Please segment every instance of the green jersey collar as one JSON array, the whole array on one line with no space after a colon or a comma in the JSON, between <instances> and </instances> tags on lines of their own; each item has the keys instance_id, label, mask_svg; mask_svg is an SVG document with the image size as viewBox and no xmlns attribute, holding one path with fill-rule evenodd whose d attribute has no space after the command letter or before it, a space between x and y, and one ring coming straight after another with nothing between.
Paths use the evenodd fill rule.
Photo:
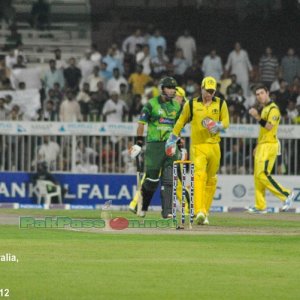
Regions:
<instances>
[{"instance_id":1,"label":"green jersey collar","mask_svg":"<svg viewBox=\"0 0 300 300\"><path fill-rule=\"evenodd\" d=\"M160 95L159 94L158 99L159 104L161 104L171 102L173 106L174 102L174 99L168 100L164 102L162 99L162 96Z\"/></svg>"}]
</instances>

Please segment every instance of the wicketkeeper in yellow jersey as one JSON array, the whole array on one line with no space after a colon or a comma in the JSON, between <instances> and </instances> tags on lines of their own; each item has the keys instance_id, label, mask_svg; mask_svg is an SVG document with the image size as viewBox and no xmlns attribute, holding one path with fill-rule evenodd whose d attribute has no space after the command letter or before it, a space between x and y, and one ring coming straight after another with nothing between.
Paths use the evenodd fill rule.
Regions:
<instances>
[{"instance_id":1,"label":"wicketkeeper in yellow jersey","mask_svg":"<svg viewBox=\"0 0 300 300\"><path fill-rule=\"evenodd\" d=\"M184 105L183 110L174 127L173 131L166 144L166 152L170 153L169 148L175 147L180 131L189 121L191 125L191 138L190 155L191 159L194 163L195 168L194 181L194 208L196 216L196 224L209 224L208 215L213 198L216 190L217 182L217 173L220 163L220 131L229 127L229 115L226 102L218 97L214 97L216 90L216 80L212 77L205 77L202 82L201 87L201 96L191 100Z\"/></svg>"},{"instance_id":2,"label":"wicketkeeper in yellow jersey","mask_svg":"<svg viewBox=\"0 0 300 300\"><path fill-rule=\"evenodd\" d=\"M254 171L255 193L255 206L248 209L250 213L267 213L266 207L267 208L265 197L265 190L267 189L280 199L283 203L282 211L287 211L291 206L293 201L294 195L290 190L283 187L271 176L271 173L277 156L280 152L280 145L277 137L277 133L280 120L280 112L278 107L274 102L270 100L268 88L263 85L258 85L255 90L257 101L264 107L260 115L256 108L251 108L248 113L257 120L260 125L260 129L256 147L254 150Z\"/></svg>"}]
</instances>

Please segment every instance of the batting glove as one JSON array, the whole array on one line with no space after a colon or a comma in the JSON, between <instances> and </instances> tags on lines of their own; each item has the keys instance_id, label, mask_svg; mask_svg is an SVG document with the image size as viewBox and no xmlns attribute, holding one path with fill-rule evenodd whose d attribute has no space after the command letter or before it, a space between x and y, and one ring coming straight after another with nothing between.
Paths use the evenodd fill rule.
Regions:
<instances>
[{"instance_id":1,"label":"batting glove","mask_svg":"<svg viewBox=\"0 0 300 300\"><path fill-rule=\"evenodd\" d=\"M138 156L140 153L142 149L142 147L138 145L134 145L130 148L129 152L130 156L132 159Z\"/></svg>"},{"instance_id":2,"label":"batting glove","mask_svg":"<svg viewBox=\"0 0 300 300\"><path fill-rule=\"evenodd\" d=\"M167 156L173 156L176 152L176 145L178 138L176 135L172 134L171 134L166 142L165 147L165 151Z\"/></svg>"},{"instance_id":3,"label":"batting glove","mask_svg":"<svg viewBox=\"0 0 300 300\"><path fill-rule=\"evenodd\" d=\"M144 142L144 137L142 136L137 136L135 139L135 145L132 146L129 150L129 154L132 159L133 159L138 156L141 152Z\"/></svg>"}]
</instances>

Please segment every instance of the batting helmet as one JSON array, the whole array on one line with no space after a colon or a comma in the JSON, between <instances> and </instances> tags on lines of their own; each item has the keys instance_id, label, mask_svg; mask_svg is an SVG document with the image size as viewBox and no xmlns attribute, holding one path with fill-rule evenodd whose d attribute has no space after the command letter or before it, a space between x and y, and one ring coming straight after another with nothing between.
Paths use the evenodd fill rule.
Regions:
<instances>
[{"instance_id":1,"label":"batting helmet","mask_svg":"<svg viewBox=\"0 0 300 300\"><path fill-rule=\"evenodd\" d=\"M164 87L171 88L176 88L177 84L176 80L172 77L165 77L161 79L160 84L162 90Z\"/></svg>"}]
</instances>

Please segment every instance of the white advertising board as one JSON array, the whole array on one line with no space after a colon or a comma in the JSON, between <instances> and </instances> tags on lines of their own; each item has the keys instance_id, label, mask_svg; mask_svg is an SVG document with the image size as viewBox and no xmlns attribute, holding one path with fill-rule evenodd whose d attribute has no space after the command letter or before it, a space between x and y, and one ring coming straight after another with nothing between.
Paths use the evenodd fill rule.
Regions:
<instances>
[{"instance_id":1,"label":"white advertising board","mask_svg":"<svg viewBox=\"0 0 300 300\"><path fill-rule=\"evenodd\" d=\"M214 200L212 205L216 207L239 208L243 208L255 205L254 204L255 198L254 180L253 176L249 175L218 175L218 185L217 190L215 194ZM274 179L287 188L291 189L295 194L295 199L293 207L300 209L300 176L274 176ZM282 207L282 202L267 190L266 195L267 206L270 208L276 208L276 211Z\"/></svg>"},{"instance_id":2,"label":"white advertising board","mask_svg":"<svg viewBox=\"0 0 300 300\"><path fill-rule=\"evenodd\" d=\"M137 123L131 123L127 122L117 123L91 122L71 122L67 123L61 122L21 122L17 121L13 122L8 122L2 121L0 124L0 134L27 135L83 135L106 136L110 136L114 135L119 136L136 136ZM259 125L241 124L232 124L227 130L221 132L221 137L246 138L258 138ZM290 125L280 125L278 132L278 137L281 139L298 139L300 136L300 126ZM188 124L182 131L181 135L185 137L190 136L190 128Z\"/></svg>"}]
</instances>

